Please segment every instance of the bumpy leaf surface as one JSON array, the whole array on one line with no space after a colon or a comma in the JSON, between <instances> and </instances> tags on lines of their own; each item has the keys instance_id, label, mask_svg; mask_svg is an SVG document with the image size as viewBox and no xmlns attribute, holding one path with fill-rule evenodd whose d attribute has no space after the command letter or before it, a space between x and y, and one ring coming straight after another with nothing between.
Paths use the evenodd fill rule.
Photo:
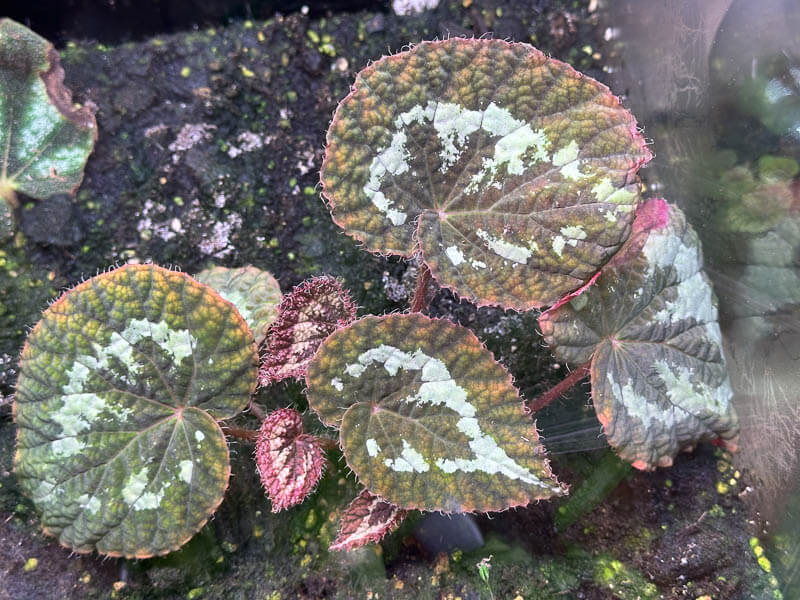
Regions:
<instances>
[{"instance_id":1,"label":"bumpy leaf surface","mask_svg":"<svg viewBox=\"0 0 800 600\"><path fill-rule=\"evenodd\" d=\"M81 182L86 161L94 146L97 129L93 113L88 108L77 108L73 106L70 93L63 85L63 70L60 66L57 52L50 43L23 26L9 19L1 19L0 24L0 195L13 202L13 192L17 190L35 198L44 198L54 194L73 192Z\"/></svg>"},{"instance_id":2,"label":"bumpy leaf surface","mask_svg":"<svg viewBox=\"0 0 800 600\"><path fill-rule=\"evenodd\" d=\"M628 236L639 197L636 172L651 156L632 117L606 87L526 44L511 44L500 40L452 39L439 42L424 42L409 51L381 59L360 72L350 93L337 109L327 137L328 144L321 176L334 221L372 251L410 256L419 250L439 282L477 303L524 309L547 305L581 286L609 259Z\"/></svg>"},{"instance_id":3,"label":"bumpy leaf surface","mask_svg":"<svg viewBox=\"0 0 800 600\"><path fill-rule=\"evenodd\" d=\"M508 373L468 329L440 320L415 314L364 318L326 338L310 365L307 377L309 403L327 425L340 427L340 440L348 464L369 491L402 508L454 512L499 510L567 492L552 475L533 422L527 414Z\"/></svg>"},{"instance_id":4,"label":"bumpy leaf surface","mask_svg":"<svg viewBox=\"0 0 800 600\"><path fill-rule=\"evenodd\" d=\"M308 364L324 339L335 330L350 323L355 319L356 307L349 294L334 277L320 276L303 282L284 297L279 306L277 319L268 332L266 348L259 376L260 384L265 385L291 377L301 378L305 376Z\"/></svg>"},{"instance_id":5,"label":"bumpy leaf surface","mask_svg":"<svg viewBox=\"0 0 800 600\"><path fill-rule=\"evenodd\" d=\"M257 342L264 340L268 326L276 319L281 295L279 283L271 274L252 266L229 268L216 266L200 272L194 277L199 281L213 288L225 299L232 303L249 325Z\"/></svg>"},{"instance_id":6,"label":"bumpy leaf surface","mask_svg":"<svg viewBox=\"0 0 800 600\"><path fill-rule=\"evenodd\" d=\"M298 412L288 407L271 412L262 423L255 449L255 457L261 479L272 503L272 511L276 512L302 502L314 488L322 475L325 461L324 453L316 437L303 432L302 419Z\"/></svg>"},{"instance_id":7,"label":"bumpy leaf surface","mask_svg":"<svg viewBox=\"0 0 800 600\"><path fill-rule=\"evenodd\" d=\"M39 508L43 527L63 544L79 552L96 550L102 554L141 557L163 554L179 547L200 529L222 500L230 471L226 440L216 420L233 417L244 408L256 384L257 352L250 330L234 308L214 291L185 275L150 265L128 266L94 277L66 293L49 308L29 336L22 353L14 408L18 431L15 470L21 487Z\"/></svg>"},{"instance_id":8,"label":"bumpy leaf surface","mask_svg":"<svg viewBox=\"0 0 800 600\"><path fill-rule=\"evenodd\" d=\"M331 545L329 550L347 550L356 548L372 542L377 542L400 524L406 515L406 511L372 494L366 488L349 506L342 517L340 528L337 537Z\"/></svg>"},{"instance_id":9,"label":"bumpy leaf surface","mask_svg":"<svg viewBox=\"0 0 800 600\"><path fill-rule=\"evenodd\" d=\"M557 356L576 365L591 359L591 383L594 406L608 440L621 456L641 470L670 465L678 452L702 440L720 437L733 447L739 430L731 400L732 394L724 359L716 303L708 279L703 270L699 240L680 210L658 198L640 207L630 240L616 258L604 268L596 283L580 296L540 317L541 329Z\"/></svg>"}]
</instances>

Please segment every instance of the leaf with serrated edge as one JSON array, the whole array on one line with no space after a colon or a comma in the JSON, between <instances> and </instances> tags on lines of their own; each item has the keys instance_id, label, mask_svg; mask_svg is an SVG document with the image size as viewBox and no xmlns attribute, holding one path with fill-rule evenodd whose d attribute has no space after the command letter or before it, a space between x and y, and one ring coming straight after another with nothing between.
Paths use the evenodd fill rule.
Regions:
<instances>
[{"instance_id":1,"label":"leaf with serrated edge","mask_svg":"<svg viewBox=\"0 0 800 600\"><path fill-rule=\"evenodd\" d=\"M566 493L551 472L534 424L526 412L508 373L469 330L448 321L413 314L363 318L326 338L309 367L307 377L309 404L329 426L340 427L340 440L347 463L367 489L401 508L455 512L499 510Z\"/></svg>"},{"instance_id":2,"label":"leaf with serrated edge","mask_svg":"<svg viewBox=\"0 0 800 600\"><path fill-rule=\"evenodd\" d=\"M63 84L64 73L59 63L58 53L50 43L23 26L9 19L0 19L0 197L15 204L15 190L36 198L45 198L54 194L75 192L83 177L83 169L97 137L97 128L94 115L90 109L75 107L72 103L71 93Z\"/></svg>"},{"instance_id":3,"label":"leaf with serrated edge","mask_svg":"<svg viewBox=\"0 0 800 600\"><path fill-rule=\"evenodd\" d=\"M630 239L611 264L605 267L595 285L587 289L582 295L540 317L540 325L546 340L559 358L578 365L591 359L591 386L595 409L610 444L625 459L641 470L670 465L677 453L703 440L721 437L730 448L735 448L738 428L722 346L716 303L709 281L702 268L702 255L698 238L679 209L658 198L640 206Z\"/></svg>"},{"instance_id":4,"label":"leaf with serrated edge","mask_svg":"<svg viewBox=\"0 0 800 600\"><path fill-rule=\"evenodd\" d=\"M318 483L322 475L325 461L324 453L318 440L312 435L304 433L300 413L290 408L275 410L267 416L261 425L255 449L255 458L261 479L272 503L272 511L277 512L302 502Z\"/></svg>"},{"instance_id":5,"label":"leaf with serrated edge","mask_svg":"<svg viewBox=\"0 0 800 600\"><path fill-rule=\"evenodd\" d=\"M377 61L359 73L351 92L340 104L329 129L321 179L334 221L371 251L409 256L420 250L434 277L443 285L480 305L491 304L522 310L547 305L581 286L611 257L627 237L639 199L637 170L652 157L632 117L605 86L528 45L497 40L454 39L422 43L409 50Z\"/></svg>"},{"instance_id":6,"label":"leaf with serrated edge","mask_svg":"<svg viewBox=\"0 0 800 600\"><path fill-rule=\"evenodd\" d=\"M68 292L48 308L27 339L22 355L14 407L18 433L15 471L21 488L36 504L44 530L75 551L141 558L173 551L190 539L204 524L222 500L230 472L227 443L217 420L232 418L245 407L256 385L257 351L250 329L234 307L210 288L183 274L150 265L128 265L92 278Z\"/></svg>"},{"instance_id":7,"label":"leaf with serrated edge","mask_svg":"<svg viewBox=\"0 0 800 600\"><path fill-rule=\"evenodd\" d=\"M257 342L262 342L270 324L276 319L281 295L279 283L269 272L250 266L235 268L216 266L204 270L195 275L195 279L209 286L234 305L249 325Z\"/></svg>"},{"instance_id":8,"label":"leaf with serrated edge","mask_svg":"<svg viewBox=\"0 0 800 600\"><path fill-rule=\"evenodd\" d=\"M378 541L400 524L406 515L406 511L372 494L366 488L359 495L348 507L342 517L338 535L330 547L331 551L348 550L357 548L369 543Z\"/></svg>"},{"instance_id":9,"label":"leaf with serrated edge","mask_svg":"<svg viewBox=\"0 0 800 600\"><path fill-rule=\"evenodd\" d=\"M321 276L302 282L283 298L278 309L278 317L268 332L265 352L259 376L260 383L265 386L290 377L301 378L305 376L308 364L321 343L333 331L350 323L355 319L356 307L349 294L334 277Z\"/></svg>"}]
</instances>

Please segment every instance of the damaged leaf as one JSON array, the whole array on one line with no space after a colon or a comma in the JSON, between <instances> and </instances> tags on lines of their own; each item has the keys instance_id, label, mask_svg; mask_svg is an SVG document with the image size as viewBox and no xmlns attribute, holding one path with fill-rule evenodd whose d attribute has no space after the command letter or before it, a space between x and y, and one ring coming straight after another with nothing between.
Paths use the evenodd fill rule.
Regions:
<instances>
[{"instance_id":1,"label":"damaged leaf","mask_svg":"<svg viewBox=\"0 0 800 600\"><path fill-rule=\"evenodd\" d=\"M559 358L578 365L591 359L592 396L597 416L603 425L607 439L620 456L642 470L671 465L678 451L691 448L700 441L720 437L733 449L739 431L723 352L716 303L709 281L703 270L699 239L679 209L657 198L640 207L631 237L618 256L604 268L595 284L581 295L539 317L544 337Z\"/></svg>"},{"instance_id":2,"label":"damaged leaf","mask_svg":"<svg viewBox=\"0 0 800 600\"><path fill-rule=\"evenodd\" d=\"M321 180L335 222L372 251L410 256L420 250L434 277L443 285L480 305L491 304L522 310L548 305L581 286L612 256L628 236L639 197L637 170L652 157L632 117L605 86L528 45L497 40L455 38L437 42L424 42L407 51L378 60L359 73L351 92L339 105L329 130Z\"/></svg>"},{"instance_id":3,"label":"damaged leaf","mask_svg":"<svg viewBox=\"0 0 800 600\"><path fill-rule=\"evenodd\" d=\"M339 531L336 538L329 548L333 551L346 550L357 548L372 542L377 542L399 525L406 516L406 511L372 494L365 488L359 495L348 507L342 517Z\"/></svg>"},{"instance_id":4,"label":"damaged leaf","mask_svg":"<svg viewBox=\"0 0 800 600\"><path fill-rule=\"evenodd\" d=\"M64 72L60 65L58 54L51 43L11 19L1 19L0 24L0 196L13 205L17 203L15 191L36 198L44 198L61 193L73 193L83 179L83 169L97 137L97 127L93 112L89 108L73 106L71 93L63 84Z\"/></svg>"},{"instance_id":5,"label":"damaged leaf","mask_svg":"<svg viewBox=\"0 0 800 600\"><path fill-rule=\"evenodd\" d=\"M48 308L29 336L22 352L14 408L18 434L14 469L20 486L38 508L44 530L75 551L140 558L163 554L179 548L203 526L222 500L230 472L228 448L218 420L232 418L244 409L255 386L257 353L250 329L232 306L211 289L182 274L150 265L130 265L97 276L69 291Z\"/></svg>"},{"instance_id":6,"label":"damaged leaf","mask_svg":"<svg viewBox=\"0 0 800 600\"><path fill-rule=\"evenodd\" d=\"M490 511L525 505L534 500L567 493L552 474L535 426L526 412L508 373L469 330L444 320L431 319L416 313L383 317L365 317L327 338L310 364L307 377L309 404L327 425L340 428L340 441L348 464L369 491L404 509L438 510L446 512Z\"/></svg>"},{"instance_id":7,"label":"damaged leaf","mask_svg":"<svg viewBox=\"0 0 800 600\"><path fill-rule=\"evenodd\" d=\"M324 453L317 438L312 435L304 433L300 414L293 409L285 408L270 413L262 423L256 444L255 457L260 477L272 503L272 511L277 512L302 502L318 483L322 475L325 461Z\"/></svg>"},{"instance_id":8,"label":"damaged leaf","mask_svg":"<svg viewBox=\"0 0 800 600\"><path fill-rule=\"evenodd\" d=\"M335 330L348 324L355 319L356 307L349 294L335 278L328 276L319 276L301 283L282 299L278 309L278 317L268 332L265 352L259 376L260 383L265 386L290 377L301 378L305 376L308 363L324 339Z\"/></svg>"}]
</instances>

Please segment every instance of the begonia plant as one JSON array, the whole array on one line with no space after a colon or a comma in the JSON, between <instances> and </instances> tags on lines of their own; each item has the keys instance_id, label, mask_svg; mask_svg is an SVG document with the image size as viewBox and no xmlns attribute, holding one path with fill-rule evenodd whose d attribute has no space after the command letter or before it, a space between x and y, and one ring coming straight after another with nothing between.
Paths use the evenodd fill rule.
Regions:
<instances>
[{"instance_id":1,"label":"begonia plant","mask_svg":"<svg viewBox=\"0 0 800 600\"><path fill-rule=\"evenodd\" d=\"M669 465L677 453L710 438L734 448L737 434L713 291L704 273L699 242L680 210L661 199L643 201L637 171L652 157L634 119L606 87L527 45L493 40L455 39L424 43L365 67L333 116L321 174L322 190L335 222L371 252L421 258L418 283L409 312L356 319L356 307L338 279L313 277L282 297L272 277L252 269L203 272L197 278L149 265L128 265L91 279L67 292L49 308L29 336L21 357L15 411L19 431L15 467L20 484L41 511L43 528L72 549L140 558L177 549L208 520L223 497L230 471L226 434L255 441L255 462L275 512L302 502L323 475L326 451L337 445L363 489L343 514L340 534L330 548L339 551L379 540L412 510L452 513L498 511L565 494L569 489L554 476L535 424L509 373L468 328L424 315L431 280L474 303L521 311L539 309L542 332L556 354L577 367L567 385L590 373L593 402L609 443L625 459L642 470ZM305 380L309 408L332 433L328 438L305 432L301 413L286 407L263 416L259 431L239 430L225 422L246 408L258 381L264 387L288 378ZM530 403L539 408L553 399L564 385Z\"/></svg>"}]
</instances>

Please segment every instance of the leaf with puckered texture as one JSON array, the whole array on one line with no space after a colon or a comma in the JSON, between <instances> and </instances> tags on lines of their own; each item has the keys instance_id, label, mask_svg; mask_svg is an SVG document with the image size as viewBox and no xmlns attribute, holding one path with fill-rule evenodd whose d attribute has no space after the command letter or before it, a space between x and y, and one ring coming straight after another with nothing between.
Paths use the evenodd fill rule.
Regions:
<instances>
[{"instance_id":1,"label":"leaf with puckered texture","mask_svg":"<svg viewBox=\"0 0 800 600\"><path fill-rule=\"evenodd\" d=\"M483 39L452 39L422 43L409 50L377 61L358 73L351 93L340 103L329 129L321 179L334 221L371 251L409 256L420 250L434 277L443 285L479 304L492 304L523 310L549 304L581 286L612 256L629 235L634 209L640 201L637 170L652 157L632 117L607 87L525 44Z\"/></svg>"},{"instance_id":2,"label":"leaf with puckered texture","mask_svg":"<svg viewBox=\"0 0 800 600\"><path fill-rule=\"evenodd\" d=\"M195 279L213 288L225 299L232 303L247 322L251 329L258 343L264 339L268 327L276 319L281 295L280 287L277 281L270 273L251 266L232 268L216 266L204 270L195 275Z\"/></svg>"},{"instance_id":3,"label":"leaf with puckered texture","mask_svg":"<svg viewBox=\"0 0 800 600\"><path fill-rule=\"evenodd\" d=\"M720 437L734 449L738 428L722 345L716 303L709 281L702 268L702 256L698 238L679 209L657 198L641 206L630 239L612 262L604 268L598 280L581 295L539 317L544 337L559 358L579 365L591 359L591 378L593 403L608 440L622 457L641 470L670 465L679 450L693 447L698 441Z\"/></svg>"},{"instance_id":4,"label":"leaf with puckered texture","mask_svg":"<svg viewBox=\"0 0 800 600\"><path fill-rule=\"evenodd\" d=\"M36 198L45 198L54 194L74 192L83 178L83 169L97 137L97 127L93 112L89 108L73 106L70 91L63 84L64 71L60 66L58 54L53 45L27 28L9 19L0 19L0 197L15 205L17 191Z\"/></svg>"},{"instance_id":5,"label":"leaf with puckered texture","mask_svg":"<svg viewBox=\"0 0 800 600\"><path fill-rule=\"evenodd\" d=\"M336 332L325 340L309 366L307 377L309 404L327 425L340 428L340 441L348 464L369 491L405 509L439 510L446 512L489 511L529 504L532 500L565 494L567 489L553 477L535 428L508 374L470 330L445 320L427 318L419 314L366 317Z\"/></svg>"},{"instance_id":6,"label":"leaf with puckered texture","mask_svg":"<svg viewBox=\"0 0 800 600\"><path fill-rule=\"evenodd\" d=\"M210 288L183 274L150 265L129 265L90 279L68 292L48 308L27 339L21 358L14 408L18 431L15 470L20 487L36 504L44 530L75 551L141 558L176 550L197 532L221 503L230 472L228 448L218 420L232 418L244 409L256 385L257 350L249 327L233 307Z\"/></svg>"},{"instance_id":7,"label":"leaf with puckered texture","mask_svg":"<svg viewBox=\"0 0 800 600\"><path fill-rule=\"evenodd\" d=\"M270 413L262 423L256 444L255 457L261 479L272 503L272 511L276 512L302 502L318 483L322 475L325 462L324 453L316 436L304 433L300 414L293 409L285 408Z\"/></svg>"},{"instance_id":8,"label":"leaf with puckered texture","mask_svg":"<svg viewBox=\"0 0 800 600\"><path fill-rule=\"evenodd\" d=\"M321 343L333 331L350 323L355 318L356 308L349 294L335 278L328 276L320 276L306 281L297 286L281 300L278 310L278 317L268 332L265 352L259 376L260 384L266 385L291 377L301 378L305 376L308 364Z\"/></svg>"},{"instance_id":9,"label":"leaf with puckered texture","mask_svg":"<svg viewBox=\"0 0 800 600\"><path fill-rule=\"evenodd\" d=\"M336 538L330 547L332 551L354 549L369 543L378 541L398 526L406 516L406 511L372 494L366 488L348 507L341 519L340 529Z\"/></svg>"}]
</instances>

